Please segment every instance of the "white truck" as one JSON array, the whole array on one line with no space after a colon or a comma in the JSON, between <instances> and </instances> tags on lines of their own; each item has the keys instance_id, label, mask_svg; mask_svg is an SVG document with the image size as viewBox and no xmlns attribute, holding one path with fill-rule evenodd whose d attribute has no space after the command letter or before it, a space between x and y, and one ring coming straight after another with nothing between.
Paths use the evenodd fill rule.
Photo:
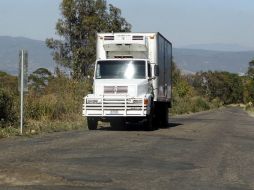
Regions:
<instances>
[{"instance_id":1,"label":"white truck","mask_svg":"<svg viewBox=\"0 0 254 190\"><path fill-rule=\"evenodd\" d=\"M129 123L140 123L148 130L152 130L160 126L166 126L168 123L168 110L171 106L172 96L172 44L159 33L97 33L97 59L95 65L93 88L93 94L89 94L84 98L83 111L83 116L87 117L88 128L91 130L97 129L98 121L108 121L112 127L122 126Z\"/></svg>"}]
</instances>

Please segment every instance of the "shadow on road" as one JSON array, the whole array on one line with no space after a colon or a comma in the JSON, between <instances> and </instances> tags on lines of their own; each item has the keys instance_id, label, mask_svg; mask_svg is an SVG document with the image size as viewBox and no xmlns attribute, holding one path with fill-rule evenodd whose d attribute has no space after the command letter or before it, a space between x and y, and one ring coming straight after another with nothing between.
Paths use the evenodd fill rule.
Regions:
<instances>
[{"instance_id":1,"label":"shadow on road","mask_svg":"<svg viewBox=\"0 0 254 190\"><path fill-rule=\"evenodd\" d=\"M173 128L183 125L182 123L169 123L167 128Z\"/></svg>"},{"instance_id":2,"label":"shadow on road","mask_svg":"<svg viewBox=\"0 0 254 190\"><path fill-rule=\"evenodd\" d=\"M99 125L98 130L107 131L146 131L145 127L139 124L128 124L122 127L115 128L110 126L111 125L104 126L100 126ZM168 129L177 127L182 125L184 124L178 123L168 123L168 125L166 126L162 126L158 128L156 126L156 129L154 131L161 129Z\"/></svg>"}]
</instances>

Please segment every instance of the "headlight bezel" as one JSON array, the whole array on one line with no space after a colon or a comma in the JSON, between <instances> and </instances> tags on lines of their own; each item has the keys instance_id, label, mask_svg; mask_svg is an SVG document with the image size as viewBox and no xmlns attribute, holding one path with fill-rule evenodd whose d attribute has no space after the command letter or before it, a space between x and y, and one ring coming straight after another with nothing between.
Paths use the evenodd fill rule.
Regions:
<instances>
[{"instance_id":1,"label":"headlight bezel","mask_svg":"<svg viewBox=\"0 0 254 190\"><path fill-rule=\"evenodd\" d=\"M86 102L88 104L100 104L101 103L100 99L87 99Z\"/></svg>"}]
</instances>

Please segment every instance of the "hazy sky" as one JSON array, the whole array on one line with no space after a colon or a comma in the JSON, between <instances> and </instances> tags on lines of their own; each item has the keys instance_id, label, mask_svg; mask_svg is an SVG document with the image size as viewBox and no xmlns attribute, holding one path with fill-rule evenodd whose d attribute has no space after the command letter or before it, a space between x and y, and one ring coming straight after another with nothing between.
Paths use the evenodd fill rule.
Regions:
<instances>
[{"instance_id":1,"label":"hazy sky","mask_svg":"<svg viewBox=\"0 0 254 190\"><path fill-rule=\"evenodd\" d=\"M122 9L122 15L132 24L134 32L154 32L159 31L177 46L183 46L191 44L216 43L238 44L240 45L254 48L254 0L108 0L108 2ZM22 36L42 40L48 37L54 36L55 30L55 23L59 17L59 4L62 0L0 0L0 35L17 36Z\"/></svg>"}]
</instances>

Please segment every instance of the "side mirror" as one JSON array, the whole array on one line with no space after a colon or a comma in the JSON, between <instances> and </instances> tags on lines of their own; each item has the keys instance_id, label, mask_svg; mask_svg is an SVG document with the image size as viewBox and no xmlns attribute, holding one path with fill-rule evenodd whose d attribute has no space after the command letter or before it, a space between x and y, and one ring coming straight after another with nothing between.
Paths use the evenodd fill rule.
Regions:
<instances>
[{"instance_id":1,"label":"side mirror","mask_svg":"<svg viewBox=\"0 0 254 190\"><path fill-rule=\"evenodd\" d=\"M158 65L154 65L154 76L159 76L159 66Z\"/></svg>"}]
</instances>

